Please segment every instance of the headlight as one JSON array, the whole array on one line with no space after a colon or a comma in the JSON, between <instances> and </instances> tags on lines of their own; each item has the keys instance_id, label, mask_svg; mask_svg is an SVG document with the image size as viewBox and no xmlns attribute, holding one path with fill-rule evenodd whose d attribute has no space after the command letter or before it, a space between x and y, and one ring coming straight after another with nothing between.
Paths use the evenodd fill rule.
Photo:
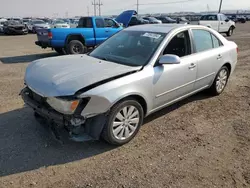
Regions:
<instances>
[{"instance_id":1,"label":"headlight","mask_svg":"<svg viewBox=\"0 0 250 188\"><path fill-rule=\"evenodd\" d=\"M50 98L47 98L47 102L51 107L57 111L62 113L65 114L73 114L77 107L78 107L79 101L80 100L70 100L72 101L60 99L53 97Z\"/></svg>"}]
</instances>

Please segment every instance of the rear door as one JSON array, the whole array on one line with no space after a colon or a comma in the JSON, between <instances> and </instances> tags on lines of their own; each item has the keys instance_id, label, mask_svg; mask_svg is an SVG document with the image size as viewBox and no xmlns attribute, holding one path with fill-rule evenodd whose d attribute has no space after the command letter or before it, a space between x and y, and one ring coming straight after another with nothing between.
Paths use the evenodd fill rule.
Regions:
<instances>
[{"instance_id":1,"label":"rear door","mask_svg":"<svg viewBox=\"0 0 250 188\"><path fill-rule=\"evenodd\" d=\"M207 30L199 29L192 29L192 35L195 51L196 52L193 56L193 58L197 59L197 69L198 67L196 81L194 86L195 90L198 90L207 87L211 85L216 74L220 67L223 62L223 58L224 50L223 46L221 42L218 38L208 31Z\"/></svg>"}]
</instances>

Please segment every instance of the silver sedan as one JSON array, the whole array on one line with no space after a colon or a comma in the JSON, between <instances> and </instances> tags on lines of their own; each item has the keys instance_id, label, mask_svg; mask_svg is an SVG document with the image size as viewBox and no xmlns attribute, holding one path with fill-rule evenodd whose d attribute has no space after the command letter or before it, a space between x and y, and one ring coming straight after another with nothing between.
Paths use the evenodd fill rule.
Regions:
<instances>
[{"instance_id":1,"label":"silver sedan","mask_svg":"<svg viewBox=\"0 0 250 188\"><path fill-rule=\"evenodd\" d=\"M202 26L158 24L154 25L142 25L127 28L116 34L104 42L90 53L85 55L73 55L49 58L32 62L27 68L25 76L26 87L22 90L21 94L25 102L35 110L35 117L45 119L52 128L53 132L58 133L57 129L64 128L69 132L70 138L76 141L97 140L101 137L111 144L121 145L130 141L138 132L143 122L144 117L200 91L207 89L213 95L221 94L227 84L229 76L233 73L237 62L238 46L233 42L229 41L214 30Z\"/></svg>"}]
</instances>

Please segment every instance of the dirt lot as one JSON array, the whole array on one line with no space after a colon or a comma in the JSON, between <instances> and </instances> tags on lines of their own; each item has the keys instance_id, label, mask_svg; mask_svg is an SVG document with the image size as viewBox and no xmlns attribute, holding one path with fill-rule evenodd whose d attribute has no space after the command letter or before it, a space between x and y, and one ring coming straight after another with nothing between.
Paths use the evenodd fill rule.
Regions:
<instances>
[{"instance_id":1,"label":"dirt lot","mask_svg":"<svg viewBox=\"0 0 250 188\"><path fill-rule=\"evenodd\" d=\"M250 23L246 24L238 24L236 33L230 39L235 41L239 46L239 61L236 70L232 76L228 86L223 94L217 97L210 97L203 92L163 110L147 118L137 137L130 143L121 147L114 147L102 142L76 143L68 141L63 145L56 143L45 129L35 121L31 110L23 106L23 102L18 94L23 85L24 72L29 62L39 58L57 55L49 50L42 50L34 45L35 35L21 36L0 36L0 160L0 187L109 187L167 187L171 188L180 187L186 188L207 187L220 187L233 188L250 187L250 71Z\"/></svg>"}]
</instances>

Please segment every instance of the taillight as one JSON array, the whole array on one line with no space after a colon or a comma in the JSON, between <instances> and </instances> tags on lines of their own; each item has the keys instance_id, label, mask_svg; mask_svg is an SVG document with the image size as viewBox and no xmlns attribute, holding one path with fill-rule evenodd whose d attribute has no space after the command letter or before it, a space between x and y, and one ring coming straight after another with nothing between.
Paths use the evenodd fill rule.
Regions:
<instances>
[{"instance_id":1,"label":"taillight","mask_svg":"<svg viewBox=\"0 0 250 188\"><path fill-rule=\"evenodd\" d=\"M239 51L239 48L238 47L236 49L238 55Z\"/></svg>"},{"instance_id":2,"label":"taillight","mask_svg":"<svg viewBox=\"0 0 250 188\"><path fill-rule=\"evenodd\" d=\"M48 38L51 39L52 39L52 32L50 32L52 31L48 32Z\"/></svg>"}]
</instances>

